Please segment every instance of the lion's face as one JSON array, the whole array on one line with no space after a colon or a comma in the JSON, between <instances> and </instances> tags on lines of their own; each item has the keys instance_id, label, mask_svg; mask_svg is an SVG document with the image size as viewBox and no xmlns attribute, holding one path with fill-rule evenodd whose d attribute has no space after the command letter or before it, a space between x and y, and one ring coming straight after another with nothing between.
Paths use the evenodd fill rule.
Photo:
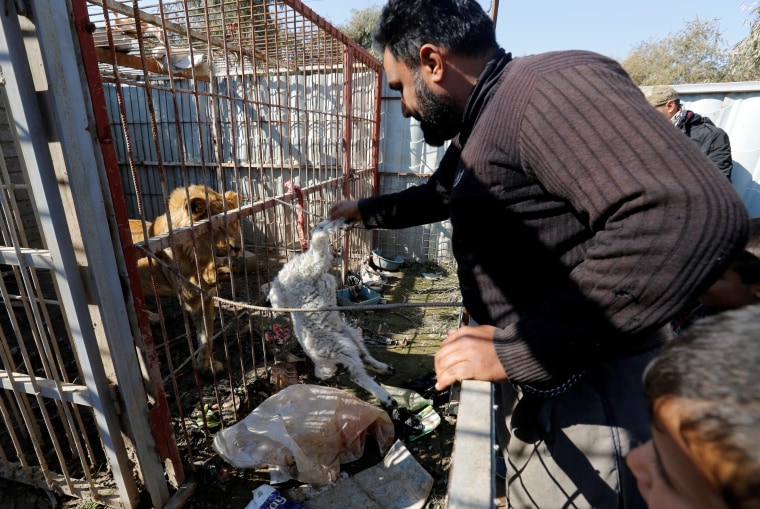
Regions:
<instances>
[{"instance_id":1,"label":"lion's face","mask_svg":"<svg viewBox=\"0 0 760 509\"><path fill-rule=\"evenodd\" d=\"M215 229L214 238L215 251L218 256L232 256L237 257L242 254L241 230L241 222L238 217L234 220L229 220L226 225ZM238 194L232 191L227 191L224 196L224 208L228 211L239 208ZM215 208L211 210L213 214L222 214L222 210L217 211ZM213 205L218 206L217 201Z\"/></svg>"},{"instance_id":2,"label":"lion's face","mask_svg":"<svg viewBox=\"0 0 760 509\"><path fill-rule=\"evenodd\" d=\"M190 197L188 210L195 222L235 209L239 208L239 201L237 193L229 190L223 195L211 189L200 186L190 186L188 193ZM226 222L213 228L213 242L215 255L224 257L228 256L239 257L242 253L242 246L240 230L241 222L239 218L234 219L228 218ZM179 198L185 201L184 189Z\"/></svg>"}]
</instances>

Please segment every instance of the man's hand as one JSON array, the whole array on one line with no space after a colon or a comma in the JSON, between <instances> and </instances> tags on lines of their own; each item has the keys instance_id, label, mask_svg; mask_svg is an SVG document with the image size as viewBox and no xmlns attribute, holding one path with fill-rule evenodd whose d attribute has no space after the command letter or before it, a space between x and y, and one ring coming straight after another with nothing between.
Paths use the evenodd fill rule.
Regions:
<instances>
[{"instance_id":1,"label":"man's hand","mask_svg":"<svg viewBox=\"0 0 760 509\"><path fill-rule=\"evenodd\" d=\"M354 200L344 200L336 203L330 208L327 215L327 219L331 221L341 218L345 219L350 223L360 223L362 220L358 205L358 201Z\"/></svg>"},{"instance_id":2,"label":"man's hand","mask_svg":"<svg viewBox=\"0 0 760 509\"><path fill-rule=\"evenodd\" d=\"M493 342L494 326L465 326L458 329L449 330L446 338L435 355L436 390L442 390L456 382L467 379L472 379L484 381L502 382L507 380L507 376L501 363L497 356Z\"/></svg>"}]
</instances>

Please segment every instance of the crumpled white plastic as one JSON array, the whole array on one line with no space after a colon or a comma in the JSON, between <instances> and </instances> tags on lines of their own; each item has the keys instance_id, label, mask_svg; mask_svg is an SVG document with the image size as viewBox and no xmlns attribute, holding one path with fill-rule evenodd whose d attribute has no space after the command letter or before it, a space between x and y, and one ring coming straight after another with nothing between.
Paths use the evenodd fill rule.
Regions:
<instances>
[{"instance_id":1,"label":"crumpled white plastic","mask_svg":"<svg viewBox=\"0 0 760 509\"><path fill-rule=\"evenodd\" d=\"M307 384L299 384L286 387L263 402L243 420L216 434L212 447L226 462L238 468L260 468L269 467L271 483L279 483L294 479L314 485L332 484L338 478L341 464L358 460L363 454L366 435L374 437L382 453L388 450L394 439L394 425L386 412L343 390Z\"/></svg>"}]
</instances>

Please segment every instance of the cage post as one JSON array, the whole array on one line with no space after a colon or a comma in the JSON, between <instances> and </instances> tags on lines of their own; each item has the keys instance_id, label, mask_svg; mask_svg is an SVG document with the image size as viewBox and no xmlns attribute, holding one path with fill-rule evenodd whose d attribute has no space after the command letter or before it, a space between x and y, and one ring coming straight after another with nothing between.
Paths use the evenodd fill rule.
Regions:
<instances>
[{"instance_id":1,"label":"cage post","mask_svg":"<svg viewBox=\"0 0 760 509\"><path fill-rule=\"evenodd\" d=\"M343 78L343 110L344 114L343 123L342 150L343 185L344 199L351 199L352 152L353 120L353 60L354 58L353 49L350 45L344 47ZM345 235L343 259L341 265L341 281L345 281L349 267L350 257L351 241L349 235Z\"/></svg>"},{"instance_id":2,"label":"cage post","mask_svg":"<svg viewBox=\"0 0 760 509\"><path fill-rule=\"evenodd\" d=\"M8 86L9 103L16 106L12 111L15 124L27 134L19 142L24 159L28 165L34 165L40 172L30 172L31 190L40 213L42 227L56 266L57 283L72 332L76 330L75 339L78 351L82 358L83 374L91 397L97 423L120 494L120 506L135 507L138 501L138 492L125 449L114 402L111 398L106 375L101 361L97 338L90 322L94 319L88 308L91 297L81 276L61 199L57 176L46 137L49 131L42 117L19 19L14 3L8 3L4 17L0 15L0 52L9 56L10 65L2 67ZM49 46L72 41L63 36L56 43L57 30L40 35L51 37L51 41L42 44L43 53L53 50ZM60 77L49 82L52 88L67 86L66 78ZM51 3L50 6L63 7L63 19L69 19L66 4ZM51 24L60 27L56 22L62 15L58 12L58 17L49 18ZM59 56L67 54L66 49L59 47ZM65 66L58 60L55 64L65 71ZM72 50L67 56L74 58ZM73 72L78 73L76 63ZM82 133L71 133L76 137Z\"/></svg>"},{"instance_id":3,"label":"cage post","mask_svg":"<svg viewBox=\"0 0 760 509\"><path fill-rule=\"evenodd\" d=\"M129 230L123 191L105 102L103 86L99 76L97 58L92 38L85 28L88 18L85 0L75 0L72 6L83 63L84 71L92 102L92 114L110 196L122 198L112 204L119 236L123 248L121 261L131 282L133 298L137 304L134 309L135 313L143 315L137 324L130 323L134 334L142 337L148 373L152 387L151 392L157 402L147 414L152 426L146 429L139 429L146 424L140 420L132 426L135 434L152 435L153 440L133 436L144 471L145 485L155 505L167 500L168 492L163 477L163 470L150 447L155 446L161 460L168 461L166 475L175 486L184 483L184 473L171 425L166 396L161 379L152 333L145 309L145 299L140 284ZM124 394L127 400L134 398L138 407L143 405L146 398L141 390L135 394ZM139 419L135 414L131 419Z\"/></svg>"}]
</instances>

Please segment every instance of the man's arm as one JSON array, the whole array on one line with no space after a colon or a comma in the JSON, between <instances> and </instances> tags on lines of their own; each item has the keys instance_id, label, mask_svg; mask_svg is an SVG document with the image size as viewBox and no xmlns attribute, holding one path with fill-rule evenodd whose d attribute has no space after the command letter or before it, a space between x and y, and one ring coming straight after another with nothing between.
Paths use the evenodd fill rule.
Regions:
<instances>
[{"instance_id":1,"label":"man's arm","mask_svg":"<svg viewBox=\"0 0 760 509\"><path fill-rule=\"evenodd\" d=\"M358 204L363 223L368 228L375 228L398 229L432 223L447 219L450 215L449 203L450 193L458 163L460 152L457 139L454 139L445 153L438 168L425 183L394 193L360 199Z\"/></svg>"},{"instance_id":2,"label":"man's arm","mask_svg":"<svg viewBox=\"0 0 760 509\"><path fill-rule=\"evenodd\" d=\"M519 321L495 334L495 347L509 377L515 381L542 379L546 375L572 371L596 359L635 348L637 339L667 323L672 315L716 280L747 240L747 211L728 181L713 169L698 147L648 104L638 89L615 63L570 66L535 80L535 89L521 119L520 150L522 164L532 171L548 192L567 201L592 232L582 260L569 274L569 280L554 289L537 305L518 309Z\"/></svg>"},{"instance_id":3,"label":"man's arm","mask_svg":"<svg viewBox=\"0 0 760 509\"><path fill-rule=\"evenodd\" d=\"M710 137L706 154L717 167L720 172L730 181L733 167L733 163L729 138L727 133L723 129L715 128Z\"/></svg>"}]
</instances>

